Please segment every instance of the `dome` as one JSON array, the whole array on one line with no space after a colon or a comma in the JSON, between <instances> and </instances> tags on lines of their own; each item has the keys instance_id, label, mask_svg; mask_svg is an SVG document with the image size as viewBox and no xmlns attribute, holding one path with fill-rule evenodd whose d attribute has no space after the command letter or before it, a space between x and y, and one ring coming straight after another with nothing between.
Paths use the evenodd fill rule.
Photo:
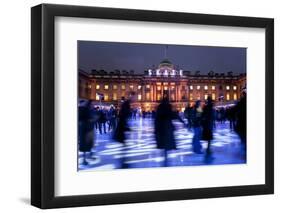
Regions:
<instances>
[{"instance_id":1,"label":"dome","mask_svg":"<svg viewBox=\"0 0 281 213\"><path fill-rule=\"evenodd\" d=\"M168 59L165 59L161 61L158 67L159 68L169 68L173 69L174 66L173 65Z\"/></svg>"}]
</instances>

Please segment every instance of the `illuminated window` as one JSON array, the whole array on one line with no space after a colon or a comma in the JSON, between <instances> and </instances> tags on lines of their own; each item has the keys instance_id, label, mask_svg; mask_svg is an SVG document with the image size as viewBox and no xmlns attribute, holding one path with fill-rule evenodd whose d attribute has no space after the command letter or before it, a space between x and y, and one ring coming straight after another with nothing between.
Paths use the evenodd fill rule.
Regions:
<instances>
[{"instance_id":1,"label":"illuminated window","mask_svg":"<svg viewBox=\"0 0 281 213\"><path fill-rule=\"evenodd\" d=\"M113 85L113 89L118 89L118 86L117 85Z\"/></svg>"},{"instance_id":2,"label":"illuminated window","mask_svg":"<svg viewBox=\"0 0 281 213\"><path fill-rule=\"evenodd\" d=\"M91 89L91 84L88 84L88 88Z\"/></svg>"},{"instance_id":3,"label":"illuminated window","mask_svg":"<svg viewBox=\"0 0 281 213\"><path fill-rule=\"evenodd\" d=\"M130 89L133 90L134 86L132 85L130 85Z\"/></svg>"},{"instance_id":4,"label":"illuminated window","mask_svg":"<svg viewBox=\"0 0 281 213\"><path fill-rule=\"evenodd\" d=\"M208 96L206 93L204 96L205 101L206 99L207 101Z\"/></svg>"},{"instance_id":5,"label":"illuminated window","mask_svg":"<svg viewBox=\"0 0 281 213\"><path fill-rule=\"evenodd\" d=\"M191 84L189 88L191 89L189 90L193 90L193 86Z\"/></svg>"},{"instance_id":6,"label":"illuminated window","mask_svg":"<svg viewBox=\"0 0 281 213\"><path fill-rule=\"evenodd\" d=\"M170 87L172 91L173 90L175 89L175 86L172 86Z\"/></svg>"},{"instance_id":7,"label":"illuminated window","mask_svg":"<svg viewBox=\"0 0 281 213\"><path fill-rule=\"evenodd\" d=\"M150 85L146 85L146 88L149 89L150 87Z\"/></svg>"},{"instance_id":8,"label":"illuminated window","mask_svg":"<svg viewBox=\"0 0 281 213\"><path fill-rule=\"evenodd\" d=\"M216 97L215 93L212 93L212 100L215 100L216 98Z\"/></svg>"},{"instance_id":9,"label":"illuminated window","mask_svg":"<svg viewBox=\"0 0 281 213\"><path fill-rule=\"evenodd\" d=\"M191 93L189 96L189 100L191 100L192 102L193 98L193 94Z\"/></svg>"},{"instance_id":10,"label":"illuminated window","mask_svg":"<svg viewBox=\"0 0 281 213\"><path fill-rule=\"evenodd\" d=\"M237 86L233 86L233 90L237 90Z\"/></svg>"},{"instance_id":11,"label":"illuminated window","mask_svg":"<svg viewBox=\"0 0 281 213\"><path fill-rule=\"evenodd\" d=\"M234 93L233 98L235 100L237 100L237 95L238 94Z\"/></svg>"},{"instance_id":12,"label":"illuminated window","mask_svg":"<svg viewBox=\"0 0 281 213\"><path fill-rule=\"evenodd\" d=\"M100 85L97 84L96 87L96 89L100 89Z\"/></svg>"},{"instance_id":13,"label":"illuminated window","mask_svg":"<svg viewBox=\"0 0 281 213\"><path fill-rule=\"evenodd\" d=\"M161 90L161 86L157 86L157 90L160 91Z\"/></svg>"},{"instance_id":14,"label":"illuminated window","mask_svg":"<svg viewBox=\"0 0 281 213\"><path fill-rule=\"evenodd\" d=\"M100 100L100 98L97 92L96 94L96 100Z\"/></svg>"},{"instance_id":15,"label":"illuminated window","mask_svg":"<svg viewBox=\"0 0 281 213\"><path fill-rule=\"evenodd\" d=\"M122 91L123 90L127 89L126 88L126 87L123 83L121 86Z\"/></svg>"},{"instance_id":16,"label":"illuminated window","mask_svg":"<svg viewBox=\"0 0 281 213\"><path fill-rule=\"evenodd\" d=\"M200 90L200 85L198 85L197 88L197 90Z\"/></svg>"},{"instance_id":17,"label":"illuminated window","mask_svg":"<svg viewBox=\"0 0 281 213\"><path fill-rule=\"evenodd\" d=\"M175 82L171 82L170 85L175 85Z\"/></svg>"},{"instance_id":18,"label":"illuminated window","mask_svg":"<svg viewBox=\"0 0 281 213\"><path fill-rule=\"evenodd\" d=\"M113 93L113 100L115 100L116 102L117 98L117 93Z\"/></svg>"},{"instance_id":19,"label":"illuminated window","mask_svg":"<svg viewBox=\"0 0 281 213\"><path fill-rule=\"evenodd\" d=\"M146 93L146 100L150 100L150 93Z\"/></svg>"},{"instance_id":20,"label":"illuminated window","mask_svg":"<svg viewBox=\"0 0 281 213\"><path fill-rule=\"evenodd\" d=\"M227 102L228 101L230 100L230 96L228 92L226 95Z\"/></svg>"},{"instance_id":21,"label":"illuminated window","mask_svg":"<svg viewBox=\"0 0 281 213\"><path fill-rule=\"evenodd\" d=\"M164 86L164 90L168 90L168 86Z\"/></svg>"},{"instance_id":22,"label":"illuminated window","mask_svg":"<svg viewBox=\"0 0 281 213\"><path fill-rule=\"evenodd\" d=\"M107 101L108 101L108 94L104 94L104 100Z\"/></svg>"},{"instance_id":23,"label":"illuminated window","mask_svg":"<svg viewBox=\"0 0 281 213\"><path fill-rule=\"evenodd\" d=\"M204 87L204 90L208 90L208 86L206 84Z\"/></svg>"},{"instance_id":24,"label":"illuminated window","mask_svg":"<svg viewBox=\"0 0 281 213\"><path fill-rule=\"evenodd\" d=\"M215 86L212 86L212 90L215 90Z\"/></svg>"},{"instance_id":25,"label":"illuminated window","mask_svg":"<svg viewBox=\"0 0 281 213\"><path fill-rule=\"evenodd\" d=\"M140 94L138 94L138 100L141 100L142 99L142 95Z\"/></svg>"},{"instance_id":26,"label":"illuminated window","mask_svg":"<svg viewBox=\"0 0 281 213\"><path fill-rule=\"evenodd\" d=\"M226 86L226 90L230 90L230 86Z\"/></svg>"},{"instance_id":27,"label":"illuminated window","mask_svg":"<svg viewBox=\"0 0 281 213\"><path fill-rule=\"evenodd\" d=\"M138 86L139 91L142 87L141 85L138 85Z\"/></svg>"},{"instance_id":28,"label":"illuminated window","mask_svg":"<svg viewBox=\"0 0 281 213\"><path fill-rule=\"evenodd\" d=\"M157 101L160 101L161 99L161 94L158 93L157 96Z\"/></svg>"},{"instance_id":29,"label":"illuminated window","mask_svg":"<svg viewBox=\"0 0 281 213\"><path fill-rule=\"evenodd\" d=\"M107 90L109 89L109 85L104 85L104 89Z\"/></svg>"}]
</instances>

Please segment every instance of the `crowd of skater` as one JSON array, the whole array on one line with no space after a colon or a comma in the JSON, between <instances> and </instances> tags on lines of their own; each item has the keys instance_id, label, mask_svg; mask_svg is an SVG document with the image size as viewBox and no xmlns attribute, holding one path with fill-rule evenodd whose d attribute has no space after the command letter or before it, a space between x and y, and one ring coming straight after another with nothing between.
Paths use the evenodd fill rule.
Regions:
<instances>
[{"instance_id":1,"label":"crowd of skater","mask_svg":"<svg viewBox=\"0 0 281 213\"><path fill-rule=\"evenodd\" d=\"M246 155L246 92L243 91L241 98L235 105L224 107L214 107L211 97L208 97L206 101L196 101L194 105L189 104L183 112L174 111L167 96L165 95L155 111L140 111L131 107L136 95L132 92L127 99L123 99L120 109L118 109L112 105L109 107L97 105L93 101L89 100L83 101L79 106L79 151L84 153L82 165L88 165L86 153L91 152L95 147L95 134L110 134L112 140L120 143L126 148L126 133L131 131L129 120L135 120L138 118L147 119L153 119L154 123L154 133L157 148L162 150L164 158L163 166L169 166L168 157L168 151L177 149L177 145L174 134L175 128L172 120L177 120L181 122L184 127L193 132L192 147L192 151L196 154L204 155L204 159L207 164L214 160L212 149L213 131L218 124L225 124L228 120L230 130L235 132L240 136L242 151ZM125 161L121 161L121 168L128 168ZM207 141L207 148L203 149L201 141Z\"/></svg>"}]
</instances>

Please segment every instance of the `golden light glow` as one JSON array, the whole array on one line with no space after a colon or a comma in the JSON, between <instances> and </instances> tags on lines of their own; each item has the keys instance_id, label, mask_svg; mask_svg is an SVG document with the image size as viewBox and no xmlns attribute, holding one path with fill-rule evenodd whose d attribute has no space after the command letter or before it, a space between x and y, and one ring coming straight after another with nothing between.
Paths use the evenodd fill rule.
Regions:
<instances>
[{"instance_id":1,"label":"golden light glow","mask_svg":"<svg viewBox=\"0 0 281 213\"><path fill-rule=\"evenodd\" d=\"M146 88L149 89L150 87L150 85L146 85Z\"/></svg>"},{"instance_id":2,"label":"golden light glow","mask_svg":"<svg viewBox=\"0 0 281 213\"><path fill-rule=\"evenodd\" d=\"M191 84L189 88L191 89L189 90L193 90L193 86Z\"/></svg>"},{"instance_id":3,"label":"golden light glow","mask_svg":"<svg viewBox=\"0 0 281 213\"><path fill-rule=\"evenodd\" d=\"M227 92L226 97L227 101L231 100L230 99L230 94L228 93Z\"/></svg>"},{"instance_id":4,"label":"golden light glow","mask_svg":"<svg viewBox=\"0 0 281 213\"><path fill-rule=\"evenodd\" d=\"M233 86L233 90L237 90L237 86Z\"/></svg>"},{"instance_id":5,"label":"golden light glow","mask_svg":"<svg viewBox=\"0 0 281 213\"><path fill-rule=\"evenodd\" d=\"M96 87L96 89L100 89L100 85L97 84Z\"/></svg>"},{"instance_id":6,"label":"golden light glow","mask_svg":"<svg viewBox=\"0 0 281 213\"><path fill-rule=\"evenodd\" d=\"M204 100L207 100L208 96L206 93L204 96Z\"/></svg>"},{"instance_id":7,"label":"golden light glow","mask_svg":"<svg viewBox=\"0 0 281 213\"><path fill-rule=\"evenodd\" d=\"M230 86L226 86L226 90L230 90Z\"/></svg>"},{"instance_id":8,"label":"golden light glow","mask_svg":"<svg viewBox=\"0 0 281 213\"><path fill-rule=\"evenodd\" d=\"M138 100L141 100L142 99L142 95L140 94L138 94Z\"/></svg>"},{"instance_id":9,"label":"golden light glow","mask_svg":"<svg viewBox=\"0 0 281 213\"><path fill-rule=\"evenodd\" d=\"M193 99L193 94L191 93L190 92L189 99L190 100L192 101Z\"/></svg>"},{"instance_id":10,"label":"golden light glow","mask_svg":"<svg viewBox=\"0 0 281 213\"><path fill-rule=\"evenodd\" d=\"M235 100L237 100L237 95L238 94L234 93L233 98Z\"/></svg>"},{"instance_id":11,"label":"golden light glow","mask_svg":"<svg viewBox=\"0 0 281 213\"><path fill-rule=\"evenodd\" d=\"M96 93L96 100L100 100L98 93Z\"/></svg>"},{"instance_id":12,"label":"golden light glow","mask_svg":"<svg viewBox=\"0 0 281 213\"><path fill-rule=\"evenodd\" d=\"M197 90L200 90L200 85L198 85L197 88Z\"/></svg>"},{"instance_id":13,"label":"golden light glow","mask_svg":"<svg viewBox=\"0 0 281 213\"><path fill-rule=\"evenodd\" d=\"M212 93L212 100L215 100L216 98L216 97L215 93Z\"/></svg>"},{"instance_id":14,"label":"golden light glow","mask_svg":"<svg viewBox=\"0 0 281 213\"><path fill-rule=\"evenodd\" d=\"M160 91L161 90L161 86L157 86L157 90Z\"/></svg>"},{"instance_id":15,"label":"golden light glow","mask_svg":"<svg viewBox=\"0 0 281 213\"><path fill-rule=\"evenodd\" d=\"M104 89L107 90L109 89L109 85L104 85Z\"/></svg>"},{"instance_id":16,"label":"golden light glow","mask_svg":"<svg viewBox=\"0 0 281 213\"><path fill-rule=\"evenodd\" d=\"M160 101L161 99L161 94L158 93L157 96L157 101Z\"/></svg>"},{"instance_id":17,"label":"golden light glow","mask_svg":"<svg viewBox=\"0 0 281 213\"><path fill-rule=\"evenodd\" d=\"M212 86L212 90L215 90L215 86Z\"/></svg>"},{"instance_id":18,"label":"golden light glow","mask_svg":"<svg viewBox=\"0 0 281 213\"><path fill-rule=\"evenodd\" d=\"M130 85L130 89L133 90L134 88L134 86L132 85Z\"/></svg>"},{"instance_id":19,"label":"golden light glow","mask_svg":"<svg viewBox=\"0 0 281 213\"><path fill-rule=\"evenodd\" d=\"M113 89L117 89L119 87L117 85L113 85Z\"/></svg>"},{"instance_id":20,"label":"golden light glow","mask_svg":"<svg viewBox=\"0 0 281 213\"><path fill-rule=\"evenodd\" d=\"M121 86L122 91L123 90L127 89L126 88L126 87L123 83Z\"/></svg>"},{"instance_id":21,"label":"golden light glow","mask_svg":"<svg viewBox=\"0 0 281 213\"><path fill-rule=\"evenodd\" d=\"M141 85L138 85L138 86L139 91L142 87Z\"/></svg>"},{"instance_id":22,"label":"golden light glow","mask_svg":"<svg viewBox=\"0 0 281 213\"><path fill-rule=\"evenodd\" d=\"M150 93L146 93L146 100L150 100Z\"/></svg>"},{"instance_id":23,"label":"golden light glow","mask_svg":"<svg viewBox=\"0 0 281 213\"><path fill-rule=\"evenodd\" d=\"M164 86L164 90L168 90L168 86Z\"/></svg>"},{"instance_id":24,"label":"golden light glow","mask_svg":"<svg viewBox=\"0 0 281 213\"><path fill-rule=\"evenodd\" d=\"M117 98L117 93L113 93L113 100L115 100L116 102Z\"/></svg>"},{"instance_id":25,"label":"golden light glow","mask_svg":"<svg viewBox=\"0 0 281 213\"><path fill-rule=\"evenodd\" d=\"M206 84L204 87L204 90L208 90L208 86Z\"/></svg>"},{"instance_id":26,"label":"golden light glow","mask_svg":"<svg viewBox=\"0 0 281 213\"><path fill-rule=\"evenodd\" d=\"M108 94L104 94L104 100L107 101L108 101Z\"/></svg>"}]
</instances>

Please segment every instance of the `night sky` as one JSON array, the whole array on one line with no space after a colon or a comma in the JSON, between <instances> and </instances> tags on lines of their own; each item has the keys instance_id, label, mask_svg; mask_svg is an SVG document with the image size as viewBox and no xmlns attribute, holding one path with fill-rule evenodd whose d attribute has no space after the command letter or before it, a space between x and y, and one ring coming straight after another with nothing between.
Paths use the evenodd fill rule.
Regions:
<instances>
[{"instance_id":1,"label":"night sky","mask_svg":"<svg viewBox=\"0 0 281 213\"><path fill-rule=\"evenodd\" d=\"M144 70L150 69L153 65L158 66L161 61L165 58L165 54L166 44L150 44L130 43L108 42L82 41L78 41L78 68L83 70L89 72L93 69L99 70L102 69L109 72L116 69L123 70L134 70L136 74L143 74ZM192 71L192 73L198 70L203 74L207 74L211 70L218 73L225 73L229 71L233 71L233 73L246 73L246 48L197 46L181 45L168 45L167 53L167 57L174 65L179 66L180 69Z\"/></svg>"}]
</instances>

